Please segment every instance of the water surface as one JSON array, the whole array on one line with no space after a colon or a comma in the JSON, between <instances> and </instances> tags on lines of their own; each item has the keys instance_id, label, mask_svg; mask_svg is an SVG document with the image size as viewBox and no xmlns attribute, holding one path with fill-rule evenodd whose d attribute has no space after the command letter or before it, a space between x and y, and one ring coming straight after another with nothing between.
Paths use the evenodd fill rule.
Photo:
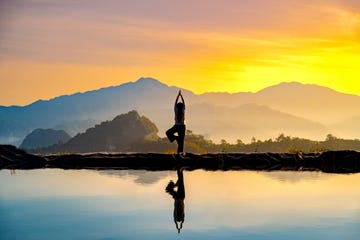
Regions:
<instances>
[{"instance_id":1,"label":"water surface","mask_svg":"<svg viewBox=\"0 0 360 240\"><path fill-rule=\"evenodd\" d=\"M102 171L82 170L40 169L36 170L0 170L0 239L185 239L360 239L360 174L328 174L317 172L287 172L221 171L209 172L200 170L192 171L183 170L185 192L184 207L184 222L179 234L174 221L174 208L175 198L164 191L170 180L177 181L177 172L161 171L157 172L143 171L115 170Z\"/></svg>"}]
</instances>

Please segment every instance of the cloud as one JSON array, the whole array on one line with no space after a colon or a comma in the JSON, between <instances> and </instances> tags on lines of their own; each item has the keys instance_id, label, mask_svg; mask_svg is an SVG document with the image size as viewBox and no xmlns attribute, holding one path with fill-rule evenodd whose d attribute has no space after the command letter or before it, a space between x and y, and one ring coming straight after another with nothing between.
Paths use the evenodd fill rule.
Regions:
<instances>
[{"instance_id":1,"label":"cloud","mask_svg":"<svg viewBox=\"0 0 360 240\"><path fill-rule=\"evenodd\" d=\"M244 90L257 90L264 86L269 75L282 72L282 80L293 80L293 76L305 76L308 82L321 77L332 75L339 77L341 73L321 75L317 72L343 68L354 68L356 56L359 52L359 2L348 0L306 0L300 1L276 0L203 0L195 1L189 0L177 1L159 0L143 1L121 0L77 0L71 1L49 0L0 0L0 77L3 81L16 81L20 84L37 77L42 78L39 82L54 78L52 72L70 71L62 75L68 85L74 84L74 78L78 79L78 85L73 87L71 91L80 86L86 86L89 69L100 69L104 72L91 80L98 81L97 88L104 77L113 79L112 84L117 84L114 79L120 76L128 80L134 80L133 76L145 75L159 77L168 84L179 85L176 81L187 79L183 86L198 92L219 90L233 92L239 90L237 82L256 81L253 88ZM12 70L27 66L28 71L33 66L45 66L36 68L37 72L29 72L26 78L21 74L16 72L10 73L5 67L11 65ZM208 86L216 86L216 89L203 89L205 80ZM61 82L60 77L56 76L57 83ZM38 69L43 69L44 74L40 74Z\"/></svg>"},{"instance_id":2,"label":"cloud","mask_svg":"<svg viewBox=\"0 0 360 240\"><path fill-rule=\"evenodd\" d=\"M160 61L167 56L182 54L187 57L189 52L210 48L216 52L218 44L228 43L243 49L248 46L246 39L261 46L267 43L275 44L274 38L305 37L323 37L322 32L328 32L330 27L323 27L330 24L328 14L339 16L334 20L343 22L344 26L348 23L353 23L353 27L357 26L357 18L335 7L322 7L325 1L288 1L282 0L274 1L266 0L244 1L194 1L186 0L179 2L160 0L155 0L148 3L127 0L117 1L66 1L26 0L21 1L4 1L3 8L11 10L3 24L0 39L0 52L3 59L25 60L79 64L99 64L103 65L114 64L143 64ZM240 40L237 45L234 40Z\"/></svg>"},{"instance_id":3,"label":"cloud","mask_svg":"<svg viewBox=\"0 0 360 240\"><path fill-rule=\"evenodd\" d=\"M348 34L360 36L360 10L355 11L353 10L349 10L333 7L324 7L323 10L325 12L331 14L334 18L339 28L337 29L341 32L347 33Z\"/></svg>"}]
</instances>

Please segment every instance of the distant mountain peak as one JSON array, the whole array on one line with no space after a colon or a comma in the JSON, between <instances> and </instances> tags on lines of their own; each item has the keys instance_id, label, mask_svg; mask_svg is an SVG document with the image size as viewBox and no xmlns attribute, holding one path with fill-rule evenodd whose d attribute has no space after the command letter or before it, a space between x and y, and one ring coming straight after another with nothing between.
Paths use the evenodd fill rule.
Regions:
<instances>
[{"instance_id":1,"label":"distant mountain peak","mask_svg":"<svg viewBox=\"0 0 360 240\"><path fill-rule=\"evenodd\" d=\"M43 147L47 147L51 145L56 144L67 142L70 138L70 136L64 130L44 129L36 129L31 132L31 133L27 135L20 146L20 148L25 149L39 148Z\"/></svg>"},{"instance_id":2,"label":"distant mountain peak","mask_svg":"<svg viewBox=\"0 0 360 240\"><path fill-rule=\"evenodd\" d=\"M95 126L88 129L83 133L80 133L61 146L60 148L67 151L81 152L104 151L123 151L130 148L131 144L149 137L153 138L157 138L158 129L154 123L144 116L140 116L138 112L133 110L117 116L111 121L105 121L95 125Z\"/></svg>"},{"instance_id":3,"label":"distant mountain peak","mask_svg":"<svg viewBox=\"0 0 360 240\"><path fill-rule=\"evenodd\" d=\"M167 85L154 78L148 77L143 77L139 78L137 81L133 82L137 84L152 85L163 85L167 86Z\"/></svg>"},{"instance_id":4,"label":"distant mountain peak","mask_svg":"<svg viewBox=\"0 0 360 240\"><path fill-rule=\"evenodd\" d=\"M139 111L133 110L129 111L129 112L125 114L121 114L115 117L112 121L115 122L123 119L124 117L135 120L139 119L141 117L138 112Z\"/></svg>"},{"instance_id":5,"label":"distant mountain peak","mask_svg":"<svg viewBox=\"0 0 360 240\"><path fill-rule=\"evenodd\" d=\"M257 93L264 92L271 90L276 90L280 89L287 90L292 90L299 89L304 90L311 89L316 90L314 89L321 90L325 90L333 92L335 92L336 91L330 88L315 84L309 84L293 81L291 82L282 82L278 84L267 87L257 92Z\"/></svg>"}]
</instances>

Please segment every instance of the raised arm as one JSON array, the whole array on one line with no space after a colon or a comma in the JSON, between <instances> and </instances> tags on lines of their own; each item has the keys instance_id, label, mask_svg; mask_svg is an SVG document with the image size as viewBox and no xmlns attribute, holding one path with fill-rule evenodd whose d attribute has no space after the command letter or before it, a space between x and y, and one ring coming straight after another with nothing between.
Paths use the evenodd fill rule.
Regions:
<instances>
[{"instance_id":1,"label":"raised arm","mask_svg":"<svg viewBox=\"0 0 360 240\"><path fill-rule=\"evenodd\" d=\"M182 101L185 107L185 102L183 97L180 91L180 96Z\"/></svg>"},{"instance_id":2,"label":"raised arm","mask_svg":"<svg viewBox=\"0 0 360 240\"><path fill-rule=\"evenodd\" d=\"M178 100L181 95L181 90L179 90L179 92L177 96L175 102L175 106L177 104Z\"/></svg>"}]
</instances>

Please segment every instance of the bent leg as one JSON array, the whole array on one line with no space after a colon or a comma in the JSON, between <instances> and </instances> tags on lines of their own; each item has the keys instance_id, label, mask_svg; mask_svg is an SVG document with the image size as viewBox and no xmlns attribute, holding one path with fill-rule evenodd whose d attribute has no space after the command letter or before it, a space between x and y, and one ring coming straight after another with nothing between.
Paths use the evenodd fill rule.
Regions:
<instances>
[{"instance_id":1,"label":"bent leg","mask_svg":"<svg viewBox=\"0 0 360 240\"><path fill-rule=\"evenodd\" d=\"M174 126L166 131L166 134L170 142L173 142L176 138L176 136L174 135L177 131L176 125L174 125Z\"/></svg>"}]
</instances>

